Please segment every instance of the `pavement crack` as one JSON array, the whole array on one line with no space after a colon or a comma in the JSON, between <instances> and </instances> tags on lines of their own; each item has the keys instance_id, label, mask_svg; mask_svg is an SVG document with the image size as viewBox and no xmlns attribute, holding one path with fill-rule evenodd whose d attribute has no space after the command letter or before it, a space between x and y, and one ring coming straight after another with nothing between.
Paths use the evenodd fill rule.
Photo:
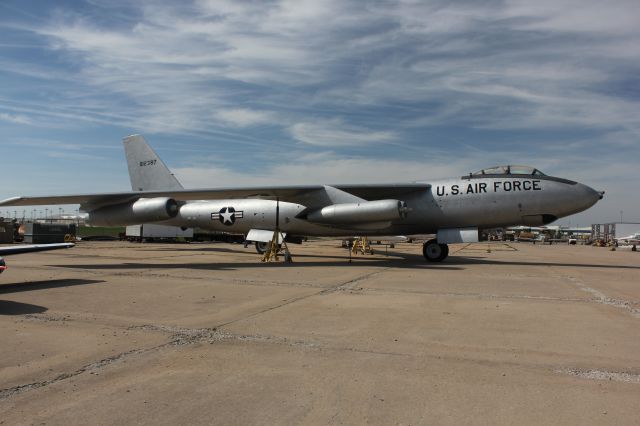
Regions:
<instances>
[{"instance_id":1,"label":"pavement crack","mask_svg":"<svg viewBox=\"0 0 640 426\"><path fill-rule=\"evenodd\" d=\"M239 318L219 324L215 327L218 328L223 327L237 322L251 318L280 308L309 298L321 295L326 295L338 291L353 290L356 284L361 281L370 278L370 277L390 269L392 268L390 267L380 270L371 272L344 282L339 283L329 288L324 289L320 291L286 300L276 305L265 308L261 310Z\"/></svg>"},{"instance_id":2,"label":"pavement crack","mask_svg":"<svg viewBox=\"0 0 640 426\"><path fill-rule=\"evenodd\" d=\"M568 280L572 282L577 287L582 291L589 293L595 297L591 300L598 303L626 310L633 316L640 319L640 309L633 306L638 303L625 300L610 298L598 290L585 285L581 280L575 277L567 276Z\"/></svg>"},{"instance_id":3,"label":"pavement crack","mask_svg":"<svg viewBox=\"0 0 640 426\"><path fill-rule=\"evenodd\" d=\"M374 276L382 273L392 268L390 267L380 270L374 271L352 279L327 289L321 291L316 295L325 295L340 291L344 291L355 290L358 283ZM357 289L362 291L362 288Z\"/></svg>"},{"instance_id":4,"label":"pavement crack","mask_svg":"<svg viewBox=\"0 0 640 426\"><path fill-rule=\"evenodd\" d=\"M319 344L302 340L290 339L285 337L281 337L255 334L256 335L235 334L220 330L217 328L204 328L194 329L179 327L151 325L144 325L142 326L132 326L127 329L134 330L143 330L167 333L171 333L171 341L164 345L180 346L201 343L211 344L228 341L253 342L284 344L291 346L299 346L311 348L320 346Z\"/></svg>"},{"instance_id":5,"label":"pavement crack","mask_svg":"<svg viewBox=\"0 0 640 426\"><path fill-rule=\"evenodd\" d=\"M212 343L227 340L232 336L227 333L222 332L215 328L202 328L194 329L179 327L156 325L142 325L140 326L132 326L126 329L131 330L156 331L158 332L171 333L171 341L157 348L171 345L176 346L180 346L202 342Z\"/></svg>"},{"instance_id":6,"label":"pavement crack","mask_svg":"<svg viewBox=\"0 0 640 426\"><path fill-rule=\"evenodd\" d=\"M561 297L546 296L507 294L500 295L500 294L464 292L449 292L427 291L400 289L367 288L362 290L363 292L385 294L406 294L432 296L458 297L463 298L498 300L521 300L533 300L559 302L589 302L589 300L579 298Z\"/></svg>"},{"instance_id":7,"label":"pavement crack","mask_svg":"<svg viewBox=\"0 0 640 426\"><path fill-rule=\"evenodd\" d=\"M571 368L557 369L555 372L574 376L585 379L596 380L612 381L629 383L640 384L640 374L625 372L613 372L601 370L583 370Z\"/></svg>"},{"instance_id":8,"label":"pavement crack","mask_svg":"<svg viewBox=\"0 0 640 426\"><path fill-rule=\"evenodd\" d=\"M3 389L0 389L0 400L28 391L48 386L53 384L79 375L86 372L93 372L101 369L111 364L119 361L131 355L144 353L158 348L159 347L147 349L134 349L85 365L78 369L72 372L60 374L53 378L46 380L25 384Z\"/></svg>"},{"instance_id":9,"label":"pavement crack","mask_svg":"<svg viewBox=\"0 0 640 426\"><path fill-rule=\"evenodd\" d=\"M19 385L4 389L0 389L0 400L28 391L48 386L64 380L69 379L87 372L95 372L133 355L147 354L170 346L179 346L202 342L212 343L221 341L235 337L227 333L219 332L216 328L192 329L176 327L149 325L142 326L132 326L127 328L133 330L144 330L168 332L172 334L170 341L150 348L134 349L87 364L74 371L60 374L50 379ZM39 321L59 321L55 319L48 319L38 318Z\"/></svg>"},{"instance_id":10,"label":"pavement crack","mask_svg":"<svg viewBox=\"0 0 640 426\"><path fill-rule=\"evenodd\" d=\"M24 314L22 317L23 319L28 321L43 322L66 322L74 320L69 314L61 315L57 315L41 313L39 314Z\"/></svg>"}]
</instances>

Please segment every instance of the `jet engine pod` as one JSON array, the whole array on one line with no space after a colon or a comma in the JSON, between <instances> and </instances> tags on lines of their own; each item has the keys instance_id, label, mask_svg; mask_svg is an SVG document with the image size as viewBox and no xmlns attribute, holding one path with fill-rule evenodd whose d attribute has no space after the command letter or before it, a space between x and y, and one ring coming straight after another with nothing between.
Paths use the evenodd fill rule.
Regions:
<instances>
[{"instance_id":1,"label":"jet engine pod","mask_svg":"<svg viewBox=\"0 0 640 426\"><path fill-rule=\"evenodd\" d=\"M406 207L406 203L402 201L389 199L385 200L365 201L357 203L334 204L312 212L307 215L307 220L317 223L330 224L351 224L375 222L385 222L405 218L409 209Z\"/></svg>"},{"instance_id":2,"label":"jet engine pod","mask_svg":"<svg viewBox=\"0 0 640 426\"><path fill-rule=\"evenodd\" d=\"M178 203L174 199L165 197L159 197L155 198L141 198L136 201L127 203L103 207L89 212L88 221L91 225L108 226L120 226L167 220L177 216L179 209Z\"/></svg>"}]
</instances>

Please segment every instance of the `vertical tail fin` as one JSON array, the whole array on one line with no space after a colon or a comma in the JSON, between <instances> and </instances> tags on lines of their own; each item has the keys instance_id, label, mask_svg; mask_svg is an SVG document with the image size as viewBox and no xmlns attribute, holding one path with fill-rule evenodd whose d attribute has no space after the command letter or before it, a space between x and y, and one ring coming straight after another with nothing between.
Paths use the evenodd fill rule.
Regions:
<instances>
[{"instance_id":1,"label":"vertical tail fin","mask_svg":"<svg viewBox=\"0 0 640 426\"><path fill-rule=\"evenodd\" d=\"M132 190L136 191L151 190L164 190L183 189L183 187L141 135L131 135L123 139L124 148L127 161Z\"/></svg>"}]
</instances>

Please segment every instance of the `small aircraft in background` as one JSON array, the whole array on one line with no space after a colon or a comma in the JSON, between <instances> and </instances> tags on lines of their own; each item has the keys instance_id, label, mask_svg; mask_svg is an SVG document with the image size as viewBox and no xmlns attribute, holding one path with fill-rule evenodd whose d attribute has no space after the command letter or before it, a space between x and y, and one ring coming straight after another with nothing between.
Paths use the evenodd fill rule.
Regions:
<instances>
[{"instance_id":1,"label":"small aircraft in background","mask_svg":"<svg viewBox=\"0 0 640 426\"><path fill-rule=\"evenodd\" d=\"M70 243L55 243L51 244L22 245L6 246L0 246L0 273L1 273L8 268L4 260L1 256L14 255L28 253L32 252L53 250L72 247L76 244Z\"/></svg>"},{"instance_id":2,"label":"small aircraft in background","mask_svg":"<svg viewBox=\"0 0 640 426\"><path fill-rule=\"evenodd\" d=\"M630 245L640 245L640 233L635 233L628 236L617 238L615 240L617 244Z\"/></svg>"}]
</instances>

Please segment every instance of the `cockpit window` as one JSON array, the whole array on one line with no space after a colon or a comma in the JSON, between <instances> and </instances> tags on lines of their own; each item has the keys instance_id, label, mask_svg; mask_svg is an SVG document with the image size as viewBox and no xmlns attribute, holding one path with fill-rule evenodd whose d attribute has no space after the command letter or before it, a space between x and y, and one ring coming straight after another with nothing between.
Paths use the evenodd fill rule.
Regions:
<instances>
[{"instance_id":1,"label":"cockpit window","mask_svg":"<svg viewBox=\"0 0 640 426\"><path fill-rule=\"evenodd\" d=\"M515 166L510 166L510 174L527 175L531 175L535 173L536 169L526 166L517 166L513 165Z\"/></svg>"},{"instance_id":2,"label":"cockpit window","mask_svg":"<svg viewBox=\"0 0 640 426\"><path fill-rule=\"evenodd\" d=\"M499 166L488 168L473 173L471 174L475 176L482 175L528 175L545 176L545 174L534 168L529 166L515 165L507 165L505 166Z\"/></svg>"},{"instance_id":3,"label":"cockpit window","mask_svg":"<svg viewBox=\"0 0 640 426\"><path fill-rule=\"evenodd\" d=\"M476 175L493 175L504 174L508 174L508 166L495 166L497 167L493 167L481 170L472 174Z\"/></svg>"}]
</instances>

